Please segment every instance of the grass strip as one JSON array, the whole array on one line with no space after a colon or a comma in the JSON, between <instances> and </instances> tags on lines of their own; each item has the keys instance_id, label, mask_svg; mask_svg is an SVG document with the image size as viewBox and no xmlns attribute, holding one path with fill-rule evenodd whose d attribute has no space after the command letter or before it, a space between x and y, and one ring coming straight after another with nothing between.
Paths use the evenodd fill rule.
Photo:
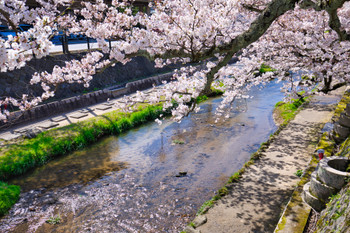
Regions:
<instances>
[{"instance_id":1,"label":"grass strip","mask_svg":"<svg viewBox=\"0 0 350 233\"><path fill-rule=\"evenodd\" d=\"M339 118L340 118L340 114L344 111L348 103L350 103L350 91L346 91L343 96L339 103L338 104L335 110L335 112L331 120L333 122L338 122Z\"/></svg>"},{"instance_id":2,"label":"grass strip","mask_svg":"<svg viewBox=\"0 0 350 233\"><path fill-rule=\"evenodd\" d=\"M294 118L298 111L297 111L302 104L309 101L309 98L307 97L303 98L297 99L292 99L291 102L287 102L280 101L275 104L275 108L274 111L277 115L283 119L283 122L288 122Z\"/></svg>"},{"instance_id":3,"label":"grass strip","mask_svg":"<svg viewBox=\"0 0 350 233\"><path fill-rule=\"evenodd\" d=\"M163 110L161 105L143 107L132 113L124 113L116 111L64 127L54 129L41 133L32 139L26 139L19 143L8 146L5 150L1 151L0 162L0 180L5 180L23 174L33 168L44 164L58 156L66 154L75 150L79 150L96 141L104 135L116 135L149 121L157 118L162 114L166 114Z\"/></svg>"},{"instance_id":4,"label":"grass strip","mask_svg":"<svg viewBox=\"0 0 350 233\"><path fill-rule=\"evenodd\" d=\"M0 181L0 216L5 215L10 208L16 203L19 198L20 192L20 187L15 185L9 185L6 183Z\"/></svg>"}]
</instances>

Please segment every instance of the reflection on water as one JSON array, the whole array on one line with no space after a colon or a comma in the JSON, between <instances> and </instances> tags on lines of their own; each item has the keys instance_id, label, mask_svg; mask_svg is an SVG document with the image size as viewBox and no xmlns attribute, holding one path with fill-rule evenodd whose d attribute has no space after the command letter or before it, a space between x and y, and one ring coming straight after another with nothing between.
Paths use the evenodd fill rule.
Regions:
<instances>
[{"instance_id":1,"label":"reflection on water","mask_svg":"<svg viewBox=\"0 0 350 233\"><path fill-rule=\"evenodd\" d=\"M115 153L118 149L117 147L112 147L109 152L105 147L109 139L105 139L103 144L99 143L90 148L82 151L78 151L68 156L65 156L59 159L52 161L44 166L34 170L33 172L27 175L13 179L8 183L20 185L23 193L37 188L45 188L64 187L70 184L77 183L86 183L97 178L101 177L107 173L113 171L117 171L126 168L126 162L112 161L110 154L111 152Z\"/></svg>"},{"instance_id":2,"label":"reflection on water","mask_svg":"<svg viewBox=\"0 0 350 233\"><path fill-rule=\"evenodd\" d=\"M30 176L15 180L26 190L19 203L11 210L10 214L1 220L1 230L19 232L29 231L46 232L178 232L195 214L202 203L212 197L215 191L221 187L234 172L241 168L250 156L275 128L272 118L273 105L283 97L276 84L270 84L262 91L253 90L255 98L248 100L246 104L247 112L233 111L230 118L223 122L215 124L214 112L220 100L219 98L208 101L201 105L201 111L184 119L180 124L166 121L160 127L153 122L116 137L108 137L84 151L80 151L50 163L44 167L36 170ZM60 214L61 223L55 226L45 223L46 218ZM175 176L180 172L188 172L183 178ZM176 141L181 141L185 144L177 144Z\"/></svg>"}]
</instances>

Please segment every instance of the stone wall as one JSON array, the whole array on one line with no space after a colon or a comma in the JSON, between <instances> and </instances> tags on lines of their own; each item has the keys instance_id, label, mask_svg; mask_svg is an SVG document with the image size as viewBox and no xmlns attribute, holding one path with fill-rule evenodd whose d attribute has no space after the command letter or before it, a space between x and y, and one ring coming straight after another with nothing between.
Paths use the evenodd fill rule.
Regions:
<instances>
[{"instance_id":1,"label":"stone wall","mask_svg":"<svg viewBox=\"0 0 350 233\"><path fill-rule=\"evenodd\" d=\"M315 232L319 233L334 232L350 232L350 193L350 189L349 185L345 186L337 195L333 196L331 202L327 204L327 208L322 211L319 219L317 224L317 228Z\"/></svg>"},{"instance_id":2,"label":"stone wall","mask_svg":"<svg viewBox=\"0 0 350 233\"><path fill-rule=\"evenodd\" d=\"M106 88L102 90L96 91L82 95L80 95L40 105L29 110L24 112L18 111L11 113L8 119L8 123L1 123L0 126L4 126L8 124L14 125L31 121L38 120L42 118L51 116L70 111L75 109L84 107L105 101L109 98L115 98L119 97L136 92L136 90L144 90L150 88L154 85L158 85L162 83L162 81L169 81L172 77L172 73L168 73L166 74L158 75L147 78L140 80L127 83L125 87L117 86Z\"/></svg>"},{"instance_id":3,"label":"stone wall","mask_svg":"<svg viewBox=\"0 0 350 233\"><path fill-rule=\"evenodd\" d=\"M154 68L154 64L145 58L141 57L137 57L125 65L117 64L113 67L110 67L103 72L95 75L88 89L84 88L82 84L61 84L58 88L54 98L57 100L74 96L87 92L117 85L124 85L128 82L148 77L154 75L168 72L173 70L175 66L166 67L159 69ZM74 59L80 60L84 54L71 54L69 55L62 55L50 56L40 59L33 59L23 68L9 72L4 73L0 73L0 97L6 96L21 97L23 93L36 96L41 95L42 90L40 85L30 85L29 82L32 76L36 72L46 71L51 72L55 65L62 66L67 61Z\"/></svg>"}]
</instances>

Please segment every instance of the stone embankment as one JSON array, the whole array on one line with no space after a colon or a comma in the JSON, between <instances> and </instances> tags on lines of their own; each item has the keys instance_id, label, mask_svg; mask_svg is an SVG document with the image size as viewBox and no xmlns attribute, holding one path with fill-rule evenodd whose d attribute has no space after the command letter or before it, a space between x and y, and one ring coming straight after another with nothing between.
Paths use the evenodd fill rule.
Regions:
<instances>
[{"instance_id":1,"label":"stone embankment","mask_svg":"<svg viewBox=\"0 0 350 233\"><path fill-rule=\"evenodd\" d=\"M35 121L43 118L48 117L73 110L81 108L106 101L111 98L115 98L119 97L136 92L138 90L144 90L150 88L154 85L158 85L162 84L162 81L169 81L172 77L172 73L158 75L144 79L127 83L125 86L116 86L93 92L73 97L51 102L46 104L40 105L29 110L24 112L18 111L12 113L9 117L9 121L6 123L0 123L0 126L13 125L19 124L31 121Z\"/></svg>"},{"instance_id":2,"label":"stone embankment","mask_svg":"<svg viewBox=\"0 0 350 233\"><path fill-rule=\"evenodd\" d=\"M89 88L85 88L82 84L76 83L75 84L63 83L58 86L55 93L55 98L61 99L79 95L85 91L91 92L95 90L113 86L120 84L124 84L128 82L138 80L159 74L170 72L179 66L171 65L159 69L154 67L154 63L143 57L137 57L128 63L124 65L120 63L115 64L115 66L109 67L102 72L95 74L91 80ZM0 73L0 96L7 96L18 97L25 93L31 96L39 96L43 91L40 85L29 85L32 75L36 72L42 72L44 71L51 72L55 66L64 66L66 62L74 59L79 61L86 54L82 53L77 54L63 55L48 56L41 59L34 59L28 62L26 66L22 68L7 72Z\"/></svg>"}]
</instances>

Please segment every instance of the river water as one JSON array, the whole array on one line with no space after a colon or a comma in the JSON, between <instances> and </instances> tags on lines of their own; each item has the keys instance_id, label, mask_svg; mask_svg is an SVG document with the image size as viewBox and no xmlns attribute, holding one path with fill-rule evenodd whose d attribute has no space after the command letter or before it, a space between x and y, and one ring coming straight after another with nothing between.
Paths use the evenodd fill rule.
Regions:
<instances>
[{"instance_id":1,"label":"river water","mask_svg":"<svg viewBox=\"0 0 350 233\"><path fill-rule=\"evenodd\" d=\"M118 136L106 137L90 147L55 160L23 177L11 181L11 183L22 185L22 192L20 200L11 210L9 214L0 220L0 232L179 232L195 215L200 206L227 182L229 176L241 168L245 162L249 160L250 154L258 149L260 143L264 142L276 128L272 118L273 105L284 97L279 90L280 85L271 83L261 90L256 88L250 92L255 97L239 104L240 108L232 111L230 118L215 124L215 110L221 98L211 99L202 104L200 112L191 115L183 120L180 124L165 120L161 126L152 122ZM45 223L49 218L59 220L58 224ZM179 172L186 172L185 176L178 176Z\"/></svg>"}]
</instances>

